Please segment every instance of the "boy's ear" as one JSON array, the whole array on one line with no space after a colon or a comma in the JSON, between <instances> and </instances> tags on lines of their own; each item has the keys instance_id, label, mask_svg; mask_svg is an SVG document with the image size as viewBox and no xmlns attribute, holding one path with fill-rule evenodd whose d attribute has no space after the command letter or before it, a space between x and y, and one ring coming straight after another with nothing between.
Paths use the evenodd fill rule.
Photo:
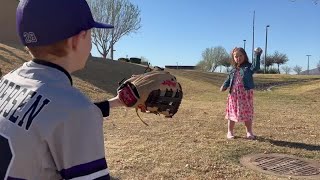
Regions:
<instances>
[{"instance_id":1,"label":"boy's ear","mask_svg":"<svg viewBox=\"0 0 320 180\"><path fill-rule=\"evenodd\" d=\"M82 31L76 35L71 37L70 39L71 41L71 45L72 49L76 49L77 48L80 41L84 39L85 39L87 31L86 33L86 31Z\"/></svg>"}]
</instances>

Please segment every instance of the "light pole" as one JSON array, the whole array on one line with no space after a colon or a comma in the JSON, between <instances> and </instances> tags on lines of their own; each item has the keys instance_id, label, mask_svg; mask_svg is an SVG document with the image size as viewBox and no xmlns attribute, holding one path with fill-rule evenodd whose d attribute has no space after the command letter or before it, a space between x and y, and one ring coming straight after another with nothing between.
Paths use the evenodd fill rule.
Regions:
<instances>
[{"instance_id":1,"label":"light pole","mask_svg":"<svg viewBox=\"0 0 320 180\"><path fill-rule=\"evenodd\" d=\"M111 57L111 59L114 60L114 52L117 50L113 49L114 48L112 44Z\"/></svg>"},{"instance_id":2,"label":"light pole","mask_svg":"<svg viewBox=\"0 0 320 180\"><path fill-rule=\"evenodd\" d=\"M308 58L308 62L307 71L307 75L309 75L309 57L312 55L306 55Z\"/></svg>"},{"instance_id":3,"label":"light pole","mask_svg":"<svg viewBox=\"0 0 320 180\"><path fill-rule=\"evenodd\" d=\"M266 74L266 70L267 56L267 41L268 31L268 27L270 27L270 25L267 25L266 28L266 34L265 47L264 62L264 74Z\"/></svg>"},{"instance_id":4,"label":"light pole","mask_svg":"<svg viewBox=\"0 0 320 180\"><path fill-rule=\"evenodd\" d=\"M246 40L243 40L244 44L244 49L245 51Z\"/></svg>"}]
</instances>

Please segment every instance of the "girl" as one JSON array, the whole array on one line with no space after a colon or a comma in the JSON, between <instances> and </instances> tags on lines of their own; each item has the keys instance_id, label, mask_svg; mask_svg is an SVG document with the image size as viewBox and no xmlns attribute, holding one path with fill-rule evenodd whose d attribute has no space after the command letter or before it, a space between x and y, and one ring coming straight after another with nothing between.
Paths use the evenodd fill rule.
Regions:
<instances>
[{"instance_id":1,"label":"girl","mask_svg":"<svg viewBox=\"0 0 320 180\"><path fill-rule=\"evenodd\" d=\"M233 130L234 128L235 122L244 122L246 129L246 138L250 139L254 139L255 137L252 130L253 110L253 90L254 86L253 75L254 72L260 69L260 57L262 53L262 48L255 48L255 57L252 64L248 61L248 57L244 49L236 47L232 50L231 55L232 58L231 63L233 67L230 72L227 78L221 87L219 91L226 91L229 87L229 92L226 110L226 114L225 118L228 119L228 128L227 139L234 139L234 134Z\"/></svg>"}]
</instances>

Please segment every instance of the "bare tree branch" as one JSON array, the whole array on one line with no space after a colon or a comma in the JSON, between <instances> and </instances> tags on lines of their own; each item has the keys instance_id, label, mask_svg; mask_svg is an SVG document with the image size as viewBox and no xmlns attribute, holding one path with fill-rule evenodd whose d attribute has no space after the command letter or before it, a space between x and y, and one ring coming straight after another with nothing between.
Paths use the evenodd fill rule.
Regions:
<instances>
[{"instance_id":1,"label":"bare tree branch","mask_svg":"<svg viewBox=\"0 0 320 180\"><path fill-rule=\"evenodd\" d=\"M299 75L302 71L302 67L297 65L293 68L293 72L294 71Z\"/></svg>"},{"instance_id":2,"label":"bare tree branch","mask_svg":"<svg viewBox=\"0 0 320 180\"><path fill-rule=\"evenodd\" d=\"M216 46L218 47L210 48L206 48L202 53L202 60L197 64L198 68L203 70L205 71L209 71L214 72L217 67L223 63L225 59L229 57L227 51L221 46Z\"/></svg>"},{"instance_id":3,"label":"bare tree branch","mask_svg":"<svg viewBox=\"0 0 320 180\"><path fill-rule=\"evenodd\" d=\"M285 73L285 74L289 74L290 73L292 69L288 66L283 66L282 69Z\"/></svg>"},{"instance_id":4,"label":"bare tree branch","mask_svg":"<svg viewBox=\"0 0 320 180\"><path fill-rule=\"evenodd\" d=\"M312 1L316 6L318 4L319 0L312 0ZM291 0L291 2L295 2L297 0Z\"/></svg>"},{"instance_id":5,"label":"bare tree branch","mask_svg":"<svg viewBox=\"0 0 320 180\"><path fill-rule=\"evenodd\" d=\"M92 38L93 44L97 47L98 51L102 57L106 59L106 58L114 44L119 41L122 37L131 33L137 32L141 27L140 22L141 24L140 12L139 8L131 3L127 0L88 0L88 3L92 10L93 15L96 21L113 25L115 27L112 29L92 29Z\"/></svg>"}]
</instances>

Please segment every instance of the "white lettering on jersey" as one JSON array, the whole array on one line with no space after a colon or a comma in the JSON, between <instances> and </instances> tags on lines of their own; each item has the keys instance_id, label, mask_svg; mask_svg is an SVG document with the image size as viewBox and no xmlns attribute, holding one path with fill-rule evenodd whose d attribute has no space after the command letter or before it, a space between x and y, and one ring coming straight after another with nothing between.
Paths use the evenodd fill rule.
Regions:
<instances>
[{"instance_id":1,"label":"white lettering on jersey","mask_svg":"<svg viewBox=\"0 0 320 180\"><path fill-rule=\"evenodd\" d=\"M48 105L51 101L49 100L36 92L25 88L22 88L14 83L4 79L1 79L0 84L0 115L10 121L16 124L21 127L25 125L24 129L28 131L35 117L40 113L44 106Z\"/></svg>"}]
</instances>

